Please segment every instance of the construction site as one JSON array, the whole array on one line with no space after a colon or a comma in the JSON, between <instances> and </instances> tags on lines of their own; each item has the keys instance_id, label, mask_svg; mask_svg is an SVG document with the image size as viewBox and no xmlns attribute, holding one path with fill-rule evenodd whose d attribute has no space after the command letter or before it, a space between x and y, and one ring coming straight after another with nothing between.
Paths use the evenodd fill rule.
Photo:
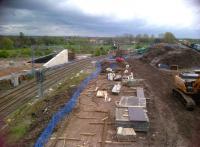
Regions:
<instances>
[{"instance_id":1,"label":"construction site","mask_svg":"<svg viewBox=\"0 0 200 147\"><path fill-rule=\"evenodd\" d=\"M200 23L200 0L96 0L0 0L0 7L0 139L0 147L200 147Z\"/></svg>"},{"instance_id":2,"label":"construction site","mask_svg":"<svg viewBox=\"0 0 200 147\"><path fill-rule=\"evenodd\" d=\"M152 45L146 50L139 53L135 51L132 53L120 49L110 52L108 55L96 57L85 57L82 59L77 59L72 62L65 63L68 59L63 51L46 63L36 67L49 66L35 79L29 79L28 81L20 83L6 93L1 93L1 138L2 146L33 146L38 147L42 146L49 147L110 147L133 146L142 147L146 146L159 147L196 147L200 146L199 136L200 126L200 110L198 98L199 96L199 85L200 53L193 49L179 44L174 44L161 43ZM17 134L11 129L23 125L30 126L25 136L15 141L4 141L8 138L17 138L14 136L10 136L7 134ZM193 85L186 84L188 80L181 85L179 78L188 79L193 82ZM56 61L62 57L63 60ZM44 79L42 78L44 73Z\"/></svg>"},{"instance_id":3,"label":"construction site","mask_svg":"<svg viewBox=\"0 0 200 147\"><path fill-rule=\"evenodd\" d=\"M105 60L102 63L102 70L99 76L95 79L89 82L88 86L82 91L78 99L76 107L70 115L64 118L57 129L57 131L52 134L45 146L89 146L111 146L181 146L199 146L199 140L198 135L199 129L199 116L200 110L198 104L193 111L187 111L182 103L172 95L172 89L175 87L173 77L180 72L179 70L161 69L149 63L157 58L158 62L170 65L177 65L177 61L171 61L177 54L182 57L189 53L184 51L180 51L172 46L160 44L156 46L158 54L154 49L154 56L151 52L153 48L140 59L136 59L135 57L129 57L128 60L123 63L119 63L112 60ZM192 57L188 61L182 60L178 62L179 67L186 68L191 68L188 63L197 68L199 60L194 60L195 57L199 57L199 54L188 48L185 50L190 50ZM166 59L161 53L162 51L164 55L169 54ZM150 58L148 62L146 60Z\"/></svg>"}]
</instances>

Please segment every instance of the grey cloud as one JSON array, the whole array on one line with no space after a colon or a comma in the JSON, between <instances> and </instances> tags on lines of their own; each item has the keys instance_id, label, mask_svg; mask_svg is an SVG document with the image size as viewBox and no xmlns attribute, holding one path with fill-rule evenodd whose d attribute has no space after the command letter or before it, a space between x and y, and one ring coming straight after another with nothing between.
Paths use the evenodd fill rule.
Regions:
<instances>
[{"instance_id":1,"label":"grey cloud","mask_svg":"<svg viewBox=\"0 0 200 147\"><path fill-rule=\"evenodd\" d=\"M37 10L43 10L41 9L45 10L43 9L48 8L48 0L2 0L0 4L1 6L2 7L7 8L22 9Z\"/></svg>"},{"instance_id":2,"label":"grey cloud","mask_svg":"<svg viewBox=\"0 0 200 147\"><path fill-rule=\"evenodd\" d=\"M175 33L178 37L187 36L190 34L190 37L200 37L200 35L193 30L178 30L167 28L149 27L145 27L145 22L142 20L137 20L125 22L110 22L106 18L102 17L94 17L86 15L76 10L60 10L55 7L57 1L53 0L3 0L0 4L1 9L0 10L0 34L4 34L8 33L17 34L22 31L29 35L85 35L94 36L101 35L99 36L118 35L128 33L136 34L141 33L158 34L167 31L171 31ZM8 25L13 27L11 32L4 26Z\"/></svg>"}]
</instances>

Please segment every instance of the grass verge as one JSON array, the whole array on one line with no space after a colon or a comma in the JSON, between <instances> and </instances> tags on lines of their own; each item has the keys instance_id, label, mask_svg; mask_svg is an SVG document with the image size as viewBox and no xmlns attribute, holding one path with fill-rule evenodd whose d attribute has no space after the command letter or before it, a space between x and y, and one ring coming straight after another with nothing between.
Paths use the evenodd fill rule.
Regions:
<instances>
[{"instance_id":1,"label":"grass verge","mask_svg":"<svg viewBox=\"0 0 200 147\"><path fill-rule=\"evenodd\" d=\"M33 100L26 104L22 106L17 110L11 114L6 118L6 121L8 125L8 136L7 141L9 145L16 145L16 143L23 142L28 142L29 145L33 145L35 141L41 132L45 127L51 118L53 114L59 110L69 99L73 92L76 86L80 84L81 81L85 79L88 75L90 73L88 73L82 72L84 73L79 73L78 77L77 74L73 76L75 78L67 78L63 83L59 85L47 96L42 99Z\"/></svg>"}]
</instances>

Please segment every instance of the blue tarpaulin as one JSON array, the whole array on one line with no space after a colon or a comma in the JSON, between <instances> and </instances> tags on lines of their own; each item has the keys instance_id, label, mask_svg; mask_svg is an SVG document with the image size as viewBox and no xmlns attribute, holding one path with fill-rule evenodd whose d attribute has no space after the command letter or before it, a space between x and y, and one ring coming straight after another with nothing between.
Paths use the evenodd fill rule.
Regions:
<instances>
[{"instance_id":1,"label":"blue tarpaulin","mask_svg":"<svg viewBox=\"0 0 200 147\"><path fill-rule=\"evenodd\" d=\"M97 63L97 67L95 72L94 72L85 79L79 86L76 90L74 94L72 95L70 100L66 103L64 107L58 111L55 115L53 115L52 119L50 121L47 126L41 134L37 140L34 146L37 147L43 147L48 140L57 124L72 111L76 104L77 100L80 95L80 94L88 84L89 82L90 81L98 76L101 70L101 64L99 63Z\"/></svg>"}]
</instances>

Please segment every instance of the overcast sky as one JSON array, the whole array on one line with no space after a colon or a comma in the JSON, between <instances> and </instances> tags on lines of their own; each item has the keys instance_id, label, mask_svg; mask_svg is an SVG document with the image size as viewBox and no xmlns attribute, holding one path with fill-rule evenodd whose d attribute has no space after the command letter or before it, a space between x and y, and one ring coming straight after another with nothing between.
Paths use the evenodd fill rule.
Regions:
<instances>
[{"instance_id":1,"label":"overcast sky","mask_svg":"<svg viewBox=\"0 0 200 147\"><path fill-rule=\"evenodd\" d=\"M0 0L0 35L18 35L20 31L27 35L50 35L67 36L71 35L90 36L112 36L126 34L131 34L135 35L139 33L144 34L144 33L156 35L168 31L173 32L178 37L200 38L200 0Z\"/></svg>"}]
</instances>

